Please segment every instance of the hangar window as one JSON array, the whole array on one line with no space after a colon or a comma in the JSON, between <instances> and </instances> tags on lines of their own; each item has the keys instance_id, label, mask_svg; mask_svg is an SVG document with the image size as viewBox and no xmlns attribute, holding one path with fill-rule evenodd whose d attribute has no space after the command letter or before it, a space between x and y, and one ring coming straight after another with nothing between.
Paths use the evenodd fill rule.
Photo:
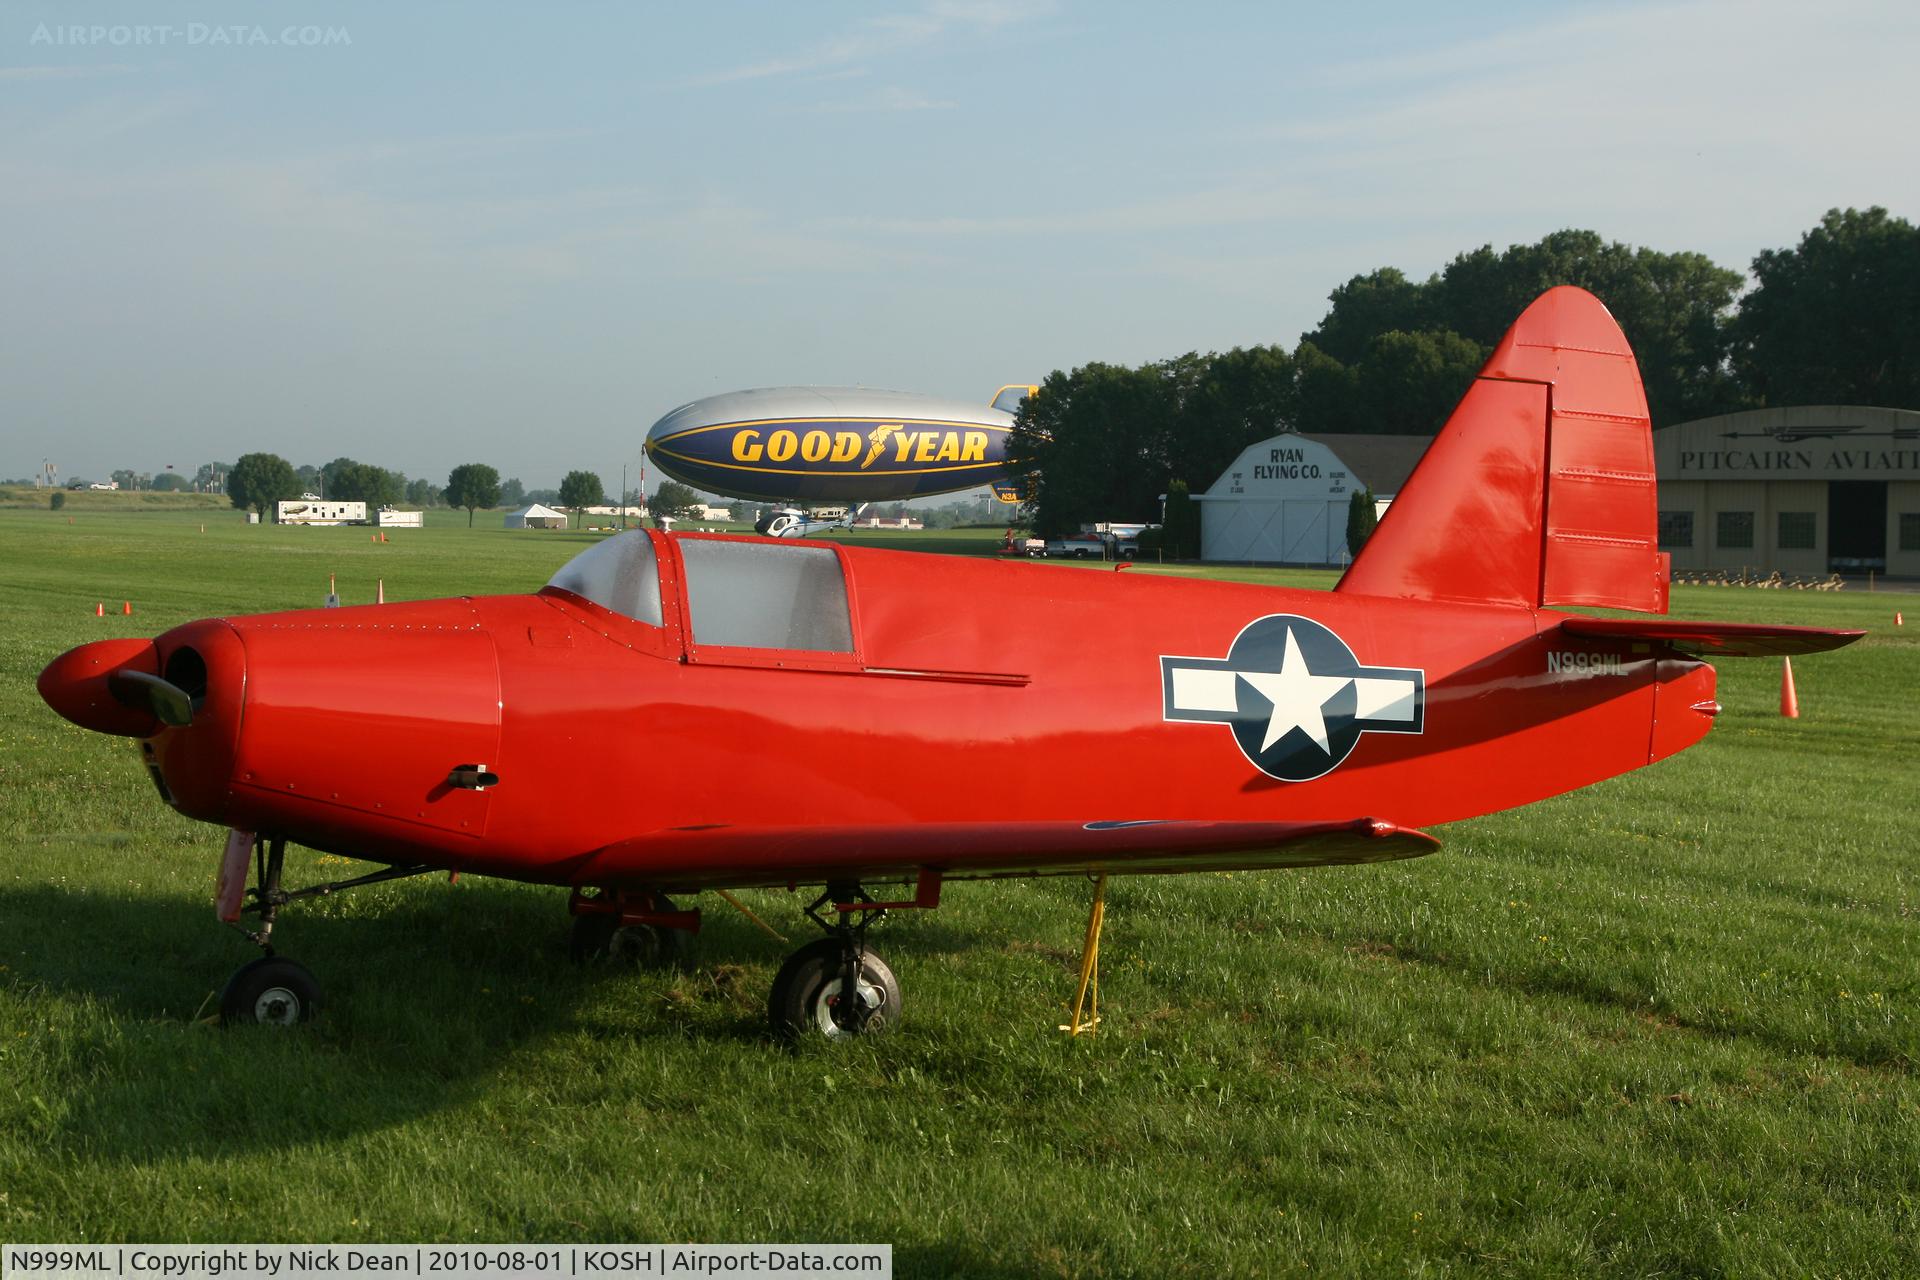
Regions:
<instances>
[{"instance_id":1,"label":"hangar window","mask_svg":"<svg viewBox=\"0 0 1920 1280\"><path fill-rule=\"evenodd\" d=\"M571 592L615 612L655 626L662 625L662 609L658 571L653 545L646 532L632 531L605 540L572 558L553 576L548 585Z\"/></svg>"},{"instance_id":2,"label":"hangar window","mask_svg":"<svg viewBox=\"0 0 1920 1280\"><path fill-rule=\"evenodd\" d=\"M1779 512L1777 518L1777 545L1780 550L1811 550L1815 548L1815 512Z\"/></svg>"},{"instance_id":3,"label":"hangar window","mask_svg":"<svg viewBox=\"0 0 1920 1280\"><path fill-rule=\"evenodd\" d=\"M743 646L851 654L853 647L846 584L839 557L831 547L692 538L677 542L686 571L690 620L695 644Z\"/></svg>"},{"instance_id":4,"label":"hangar window","mask_svg":"<svg viewBox=\"0 0 1920 1280\"><path fill-rule=\"evenodd\" d=\"M1899 519L1899 548L1903 551L1920 551L1920 513L1901 513Z\"/></svg>"},{"instance_id":5,"label":"hangar window","mask_svg":"<svg viewBox=\"0 0 1920 1280\"><path fill-rule=\"evenodd\" d=\"M1754 512L1720 512L1717 517L1716 546L1725 549L1751 549L1754 544Z\"/></svg>"},{"instance_id":6,"label":"hangar window","mask_svg":"<svg viewBox=\"0 0 1920 1280\"><path fill-rule=\"evenodd\" d=\"M1674 548L1691 548L1693 544L1693 513L1689 511L1660 511L1658 515L1658 546L1663 549Z\"/></svg>"}]
</instances>

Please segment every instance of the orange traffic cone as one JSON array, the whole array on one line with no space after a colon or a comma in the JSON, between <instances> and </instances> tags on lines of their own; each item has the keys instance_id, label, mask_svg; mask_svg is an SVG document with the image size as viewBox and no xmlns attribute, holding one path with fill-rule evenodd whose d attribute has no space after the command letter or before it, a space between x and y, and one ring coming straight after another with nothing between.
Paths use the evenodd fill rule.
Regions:
<instances>
[{"instance_id":1,"label":"orange traffic cone","mask_svg":"<svg viewBox=\"0 0 1920 1280\"><path fill-rule=\"evenodd\" d=\"M133 612L130 601L123 601L123 616L131 616Z\"/></svg>"},{"instance_id":2,"label":"orange traffic cone","mask_svg":"<svg viewBox=\"0 0 1920 1280\"><path fill-rule=\"evenodd\" d=\"M377 579L377 583L376 604L384 604L384 584L383 579Z\"/></svg>"},{"instance_id":3,"label":"orange traffic cone","mask_svg":"<svg viewBox=\"0 0 1920 1280\"><path fill-rule=\"evenodd\" d=\"M100 602L96 604L96 617L104 617L104 602Z\"/></svg>"},{"instance_id":4,"label":"orange traffic cone","mask_svg":"<svg viewBox=\"0 0 1920 1280\"><path fill-rule=\"evenodd\" d=\"M1895 623L1896 627L1903 627L1903 618L1901 612L1896 611L1895 618Z\"/></svg>"},{"instance_id":5,"label":"orange traffic cone","mask_svg":"<svg viewBox=\"0 0 1920 1280\"><path fill-rule=\"evenodd\" d=\"M1784 658L1780 705L1780 714L1787 718L1799 718L1799 711L1790 658Z\"/></svg>"},{"instance_id":6,"label":"orange traffic cone","mask_svg":"<svg viewBox=\"0 0 1920 1280\"><path fill-rule=\"evenodd\" d=\"M384 530L379 533L379 541L383 544L389 542Z\"/></svg>"},{"instance_id":7,"label":"orange traffic cone","mask_svg":"<svg viewBox=\"0 0 1920 1280\"><path fill-rule=\"evenodd\" d=\"M377 534L370 534L370 542L376 542L379 540Z\"/></svg>"}]
</instances>

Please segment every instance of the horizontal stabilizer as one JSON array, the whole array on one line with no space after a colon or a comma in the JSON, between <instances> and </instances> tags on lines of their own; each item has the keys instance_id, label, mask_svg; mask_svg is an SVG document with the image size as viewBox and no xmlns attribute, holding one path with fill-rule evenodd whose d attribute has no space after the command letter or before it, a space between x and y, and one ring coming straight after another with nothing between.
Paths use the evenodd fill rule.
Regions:
<instances>
[{"instance_id":1,"label":"horizontal stabilizer","mask_svg":"<svg viewBox=\"0 0 1920 1280\"><path fill-rule=\"evenodd\" d=\"M1335 822L1092 821L1088 822L947 823L779 828L729 826L665 830L619 842L589 857L575 872L574 883L613 886L631 883L676 888L779 886L844 878L876 880L911 876L930 867L950 879L1091 872L1166 873L1364 863L1422 856L1438 849L1438 841L1424 832L1373 819Z\"/></svg>"},{"instance_id":2,"label":"horizontal stabilizer","mask_svg":"<svg viewBox=\"0 0 1920 1280\"><path fill-rule=\"evenodd\" d=\"M1610 640L1637 640L1664 644L1684 652L1707 657L1795 656L1837 649L1860 639L1867 632L1859 630L1838 630L1799 626L1714 622L1573 617L1565 619L1560 628L1567 635L1585 639Z\"/></svg>"}]
</instances>

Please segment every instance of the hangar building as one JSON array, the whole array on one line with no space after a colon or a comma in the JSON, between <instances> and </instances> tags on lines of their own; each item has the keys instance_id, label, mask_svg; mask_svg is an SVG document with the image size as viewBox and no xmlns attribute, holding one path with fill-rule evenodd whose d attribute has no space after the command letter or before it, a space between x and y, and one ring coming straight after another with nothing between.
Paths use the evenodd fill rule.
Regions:
<instances>
[{"instance_id":1,"label":"hangar building","mask_svg":"<svg viewBox=\"0 0 1920 1280\"><path fill-rule=\"evenodd\" d=\"M1318 435L1283 433L1248 447L1205 493L1193 495L1202 505L1202 560L1336 566L1348 562L1345 534L1349 502L1355 489L1371 488L1380 507L1403 484L1432 440L1427 436L1354 434Z\"/></svg>"},{"instance_id":2,"label":"hangar building","mask_svg":"<svg viewBox=\"0 0 1920 1280\"><path fill-rule=\"evenodd\" d=\"M1786 575L1823 576L1831 572L1920 577L1920 411L1858 406L1808 406L1757 410L1692 421L1660 429L1653 436L1658 485L1659 547L1670 554L1674 569L1778 571Z\"/></svg>"}]
</instances>

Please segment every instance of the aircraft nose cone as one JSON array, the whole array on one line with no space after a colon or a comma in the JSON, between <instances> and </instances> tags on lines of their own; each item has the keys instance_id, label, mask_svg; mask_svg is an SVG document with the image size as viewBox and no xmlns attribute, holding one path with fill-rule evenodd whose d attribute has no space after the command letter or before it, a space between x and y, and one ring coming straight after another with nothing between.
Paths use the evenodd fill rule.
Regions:
<instances>
[{"instance_id":1,"label":"aircraft nose cone","mask_svg":"<svg viewBox=\"0 0 1920 1280\"><path fill-rule=\"evenodd\" d=\"M92 731L120 736L147 737L158 731L159 719L145 707L128 705L114 696L107 685L110 675L124 671L157 676L160 662L154 642L146 637L99 640L70 650L50 663L38 677L37 688L44 701L65 719Z\"/></svg>"}]
</instances>

